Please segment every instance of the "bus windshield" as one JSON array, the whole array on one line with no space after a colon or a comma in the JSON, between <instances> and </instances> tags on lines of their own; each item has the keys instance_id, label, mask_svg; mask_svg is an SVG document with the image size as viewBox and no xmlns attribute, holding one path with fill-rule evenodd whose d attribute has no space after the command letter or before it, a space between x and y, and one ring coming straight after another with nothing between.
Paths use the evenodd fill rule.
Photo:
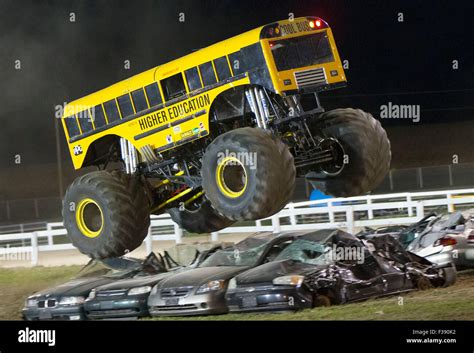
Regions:
<instances>
[{"instance_id":1,"label":"bus windshield","mask_svg":"<svg viewBox=\"0 0 474 353\"><path fill-rule=\"evenodd\" d=\"M271 41L270 46L275 62L278 71L281 71L320 64L335 61L326 31L322 32L296 37Z\"/></svg>"}]
</instances>

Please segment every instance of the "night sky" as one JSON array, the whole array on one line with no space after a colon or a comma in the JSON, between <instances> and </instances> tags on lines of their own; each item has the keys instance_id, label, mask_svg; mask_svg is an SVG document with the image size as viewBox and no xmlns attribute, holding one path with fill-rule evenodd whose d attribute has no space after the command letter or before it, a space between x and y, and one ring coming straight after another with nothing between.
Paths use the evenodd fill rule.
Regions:
<instances>
[{"instance_id":1,"label":"night sky","mask_svg":"<svg viewBox=\"0 0 474 353\"><path fill-rule=\"evenodd\" d=\"M329 109L340 107L359 107L379 117L380 105L390 102L401 104L420 104L422 120L418 123L405 120L383 120L393 144L394 156L392 166L398 168L420 165L448 164L451 154L458 153L465 162L474 161L471 144L472 140L474 109L473 1L266 1L0 1L0 120L1 124L0 147L0 199L58 196L56 157L54 109L56 105L78 98L157 65L258 26L287 17L291 11L296 16L314 15L325 19L333 29L341 58L349 61L348 77L349 87L322 95L322 104ZM74 173L69 157L65 150L65 140L61 127L60 138L66 187ZM130 60L131 70L124 69L124 60ZM15 60L21 60L21 70L15 70ZM180 13L185 15L185 23L177 21ZM15 164L15 155L21 155L21 164ZM75 14L76 22L70 23L70 12ZM458 61L458 69L453 71L453 59ZM403 22L398 21L399 13L403 13Z\"/></svg>"}]
</instances>

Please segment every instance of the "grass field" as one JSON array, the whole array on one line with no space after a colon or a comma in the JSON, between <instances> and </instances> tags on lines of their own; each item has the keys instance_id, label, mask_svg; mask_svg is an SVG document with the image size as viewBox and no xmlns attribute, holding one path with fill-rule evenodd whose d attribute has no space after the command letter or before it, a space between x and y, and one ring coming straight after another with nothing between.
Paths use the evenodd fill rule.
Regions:
<instances>
[{"instance_id":1,"label":"grass field","mask_svg":"<svg viewBox=\"0 0 474 353\"><path fill-rule=\"evenodd\" d=\"M470 270L459 273L457 284L447 288L440 288L406 294L379 299L370 300L365 302L306 310L295 313L241 314L233 314L203 317L183 318L160 318L160 320L297 320L474 320L474 270ZM0 320L13 320L20 319L20 312L26 297L36 291L65 282L80 270L81 266L69 266L65 267L44 267L13 269L0 269ZM401 297L404 305L398 305Z\"/></svg>"}]
</instances>

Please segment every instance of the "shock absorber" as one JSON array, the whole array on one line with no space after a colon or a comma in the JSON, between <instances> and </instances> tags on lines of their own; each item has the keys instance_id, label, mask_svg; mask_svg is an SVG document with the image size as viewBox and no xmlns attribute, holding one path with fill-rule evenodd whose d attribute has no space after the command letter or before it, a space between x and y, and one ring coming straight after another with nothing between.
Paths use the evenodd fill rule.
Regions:
<instances>
[{"instance_id":1,"label":"shock absorber","mask_svg":"<svg viewBox=\"0 0 474 353\"><path fill-rule=\"evenodd\" d=\"M121 156L125 166L125 172L128 174L132 174L136 171L137 163L137 155L136 150L132 143L131 143L127 140L121 137L120 142L121 152Z\"/></svg>"}]
</instances>

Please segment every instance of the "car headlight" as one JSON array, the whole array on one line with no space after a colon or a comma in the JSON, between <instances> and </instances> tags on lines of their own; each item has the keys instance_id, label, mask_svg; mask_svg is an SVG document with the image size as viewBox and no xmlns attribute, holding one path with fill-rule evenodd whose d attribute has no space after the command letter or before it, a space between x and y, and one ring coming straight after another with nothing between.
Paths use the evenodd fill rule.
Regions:
<instances>
[{"instance_id":1,"label":"car headlight","mask_svg":"<svg viewBox=\"0 0 474 353\"><path fill-rule=\"evenodd\" d=\"M225 285L225 281L223 280L212 280L214 281L210 281L200 286L196 292L196 294L200 294L205 293L212 291L221 290L219 289L224 289Z\"/></svg>"},{"instance_id":2,"label":"car headlight","mask_svg":"<svg viewBox=\"0 0 474 353\"><path fill-rule=\"evenodd\" d=\"M289 275L287 276L283 276L273 279L273 284L276 285L287 285L299 287L303 283L304 277L305 276L295 275Z\"/></svg>"},{"instance_id":3,"label":"car headlight","mask_svg":"<svg viewBox=\"0 0 474 353\"><path fill-rule=\"evenodd\" d=\"M152 288L151 286L143 286L141 287L137 287L133 288L128 291L128 295L135 295L144 294L149 292L153 289Z\"/></svg>"},{"instance_id":4,"label":"car headlight","mask_svg":"<svg viewBox=\"0 0 474 353\"><path fill-rule=\"evenodd\" d=\"M27 299L25 303L26 307L36 307L38 303L38 299L36 298L27 298Z\"/></svg>"},{"instance_id":5,"label":"car headlight","mask_svg":"<svg viewBox=\"0 0 474 353\"><path fill-rule=\"evenodd\" d=\"M228 289L235 289L237 286L237 282L235 278L235 277L231 279L228 284Z\"/></svg>"},{"instance_id":6,"label":"car headlight","mask_svg":"<svg viewBox=\"0 0 474 353\"><path fill-rule=\"evenodd\" d=\"M84 303L85 298L81 296L68 296L66 297L62 297L59 302L59 305L67 305L65 306L72 305L78 305Z\"/></svg>"}]
</instances>

